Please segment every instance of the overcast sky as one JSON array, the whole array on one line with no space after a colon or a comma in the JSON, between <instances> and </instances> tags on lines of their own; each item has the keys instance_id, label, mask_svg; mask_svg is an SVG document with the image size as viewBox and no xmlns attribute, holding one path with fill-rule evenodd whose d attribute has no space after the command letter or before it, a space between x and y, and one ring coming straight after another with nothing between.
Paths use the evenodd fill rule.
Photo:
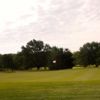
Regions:
<instances>
[{"instance_id":1,"label":"overcast sky","mask_svg":"<svg viewBox=\"0 0 100 100\"><path fill-rule=\"evenodd\" d=\"M60 47L68 48L72 51L75 51L79 49L84 43L94 41L100 41L100 0L0 0L0 53L16 53L16 52L21 50L21 46L26 44L29 41L33 39L41 40L45 42L45 43L49 43L52 47L52 45L56 45Z\"/></svg>"}]
</instances>

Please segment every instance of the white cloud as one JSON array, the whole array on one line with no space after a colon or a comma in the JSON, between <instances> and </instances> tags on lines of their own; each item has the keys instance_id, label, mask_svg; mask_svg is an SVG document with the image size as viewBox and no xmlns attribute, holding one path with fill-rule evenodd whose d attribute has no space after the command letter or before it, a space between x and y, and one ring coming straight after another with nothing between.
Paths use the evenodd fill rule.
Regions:
<instances>
[{"instance_id":1,"label":"white cloud","mask_svg":"<svg viewBox=\"0 0 100 100\"><path fill-rule=\"evenodd\" d=\"M19 51L21 46L24 45L30 40L34 38L43 40L43 41L52 45L56 45L62 47L67 47L72 50L76 50L85 43L91 41L100 41L99 37L100 31L100 0L76 0L78 1L72 0L0 0L0 53L4 53L15 52Z\"/></svg>"}]
</instances>

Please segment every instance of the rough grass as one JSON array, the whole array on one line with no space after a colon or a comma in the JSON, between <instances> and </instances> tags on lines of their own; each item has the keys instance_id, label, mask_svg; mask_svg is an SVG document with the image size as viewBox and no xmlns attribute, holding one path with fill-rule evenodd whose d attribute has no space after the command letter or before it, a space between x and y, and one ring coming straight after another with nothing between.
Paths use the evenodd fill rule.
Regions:
<instances>
[{"instance_id":1,"label":"rough grass","mask_svg":"<svg viewBox=\"0 0 100 100\"><path fill-rule=\"evenodd\" d=\"M0 73L0 100L100 100L100 68L93 68L89 69L77 69L69 70L53 71L49 71L31 72L23 72L5 73Z\"/></svg>"}]
</instances>

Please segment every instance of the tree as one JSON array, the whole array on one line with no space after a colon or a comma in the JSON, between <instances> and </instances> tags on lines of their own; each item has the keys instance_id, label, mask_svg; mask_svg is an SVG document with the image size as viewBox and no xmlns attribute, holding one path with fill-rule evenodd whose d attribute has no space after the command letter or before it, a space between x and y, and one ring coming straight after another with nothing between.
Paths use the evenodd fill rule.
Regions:
<instances>
[{"instance_id":1,"label":"tree","mask_svg":"<svg viewBox=\"0 0 100 100\"><path fill-rule=\"evenodd\" d=\"M99 46L98 51L97 53L96 51L96 56L97 54L96 59L96 66L97 68L100 64L100 42L98 48Z\"/></svg>"},{"instance_id":2,"label":"tree","mask_svg":"<svg viewBox=\"0 0 100 100\"><path fill-rule=\"evenodd\" d=\"M34 58L35 60L35 58L32 51L31 50L31 49L24 47L22 47L22 53L21 51L23 58L23 66L25 70L31 69L36 66L34 64L35 62Z\"/></svg>"},{"instance_id":3,"label":"tree","mask_svg":"<svg viewBox=\"0 0 100 100\"><path fill-rule=\"evenodd\" d=\"M40 41L38 41L33 39L32 41L31 39L31 41L27 43L26 47L23 46L22 48L22 52L24 59L24 66L26 66L26 69L31 69L29 68L37 67L38 71L40 68L41 67L45 67L45 69L48 62L47 58L48 60L49 49L50 51L50 46L47 44L44 45L43 41L38 40Z\"/></svg>"},{"instance_id":4,"label":"tree","mask_svg":"<svg viewBox=\"0 0 100 100\"><path fill-rule=\"evenodd\" d=\"M48 66L50 70L54 70L58 69L58 63L57 58L58 60L58 55L62 52L63 52L62 48L59 48L55 46L53 47L52 47L50 52L49 55L49 62Z\"/></svg>"},{"instance_id":5,"label":"tree","mask_svg":"<svg viewBox=\"0 0 100 100\"><path fill-rule=\"evenodd\" d=\"M14 68L14 63L13 58L11 54L6 54L2 55L2 64L3 68L12 70L13 72Z\"/></svg>"},{"instance_id":6,"label":"tree","mask_svg":"<svg viewBox=\"0 0 100 100\"><path fill-rule=\"evenodd\" d=\"M20 52L16 53L18 54L13 55L13 56L15 67L16 70L21 70L25 69L24 66L24 57L22 53Z\"/></svg>"},{"instance_id":7,"label":"tree","mask_svg":"<svg viewBox=\"0 0 100 100\"><path fill-rule=\"evenodd\" d=\"M73 63L74 60L73 55L68 49L63 52L62 60L63 68L66 69L72 68L74 65L74 61Z\"/></svg>"},{"instance_id":8,"label":"tree","mask_svg":"<svg viewBox=\"0 0 100 100\"><path fill-rule=\"evenodd\" d=\"M2 55L0 53L0 71L3 71L4 69L2 65Z\"/></svg>"},{"instance_id":9,"label":"tree","mask_svg":"<svg viewBox=\"0 0 100 100\"><path fill-rule=\"evenodd\" d=\"M52 49L51 58L52 56L51 62L52 60L51 65L50 67L49 65L50 70L54 70L65 69L72 68L74 66L73 61L72 53L67 49L63 50L63 48L61 48L53 47Z\"/></svg>"},{"instance_id":10,"label":"tree","mask_svg":"<svg viewBox=\"0 0 100 100\"><path fill-rule=\"evenodd\" d=\"M77 51L73 53L74 64L77 65L81 65L80 57L80 53L81 52Z\"/></svg>"},{"instance_id":11,"label":"tree","mask_svg":"<svg viewBox=\"0 0 100 100\"><path fill-rule=\"evenodd\" d=\"M50 52L51 50L51 46L49 44L45 44L43 50L45 52Z\"/></svg>"},{"instance_id":12,"label":"tree","mask_svg":"<svg viewBox=\"0 0 100 100\"><path fill-rule=\"evenodd\" d=\"M83 45L84 46L80 48L80 56L81 64L84 66L92 65L96 65L97 67L97 63L99 61L97 60L100 56L100 55L98 55L99 50L100 52L100 43L94 42L90 43L87 43Z\"/></svg>"},{"instance_id":13,"label":"tree","mask_svg":"<svg viewBox=\"0 0 100 100\"><path fill-rule=\"evenodd\" d=\"M47 52L35 52L34 54L34 58L35 62L34 60L34 66L38 67L37 68L38 71L41 67L44 67L46 69L48 61L47 54Z\"/></svg>"},{"instance_id":14,"label":"tree","mask_svg":"<svg viewBox=\"0 0 100 100\"><path fill-rule=\"evenodd\" d=\"M26 48L30 50L30 52L34 53L35 52L39 52L43 51L44 45L43 41L38 40L37 42L34 38L33 40L29 41L26 46Z\"/></svg>"}]
</instances>

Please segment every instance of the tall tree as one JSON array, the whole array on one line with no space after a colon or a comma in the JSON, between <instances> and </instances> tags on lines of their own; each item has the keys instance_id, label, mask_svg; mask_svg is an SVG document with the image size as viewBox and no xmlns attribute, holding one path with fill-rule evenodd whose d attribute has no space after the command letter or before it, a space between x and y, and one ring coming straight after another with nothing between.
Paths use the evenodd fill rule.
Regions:
<instances>
[{"instance_id":1,"label":"tall tree","mask_svg":"<svg viewBox=\"0 0 100 100\"><path fill-rule=\"evenodd\" d=\"M30 68L37 67L38 71L40 68L41 67L46 67L48 60L47 62L48 56L47 55L50 48L50 46L46 44L45 46L43 42L44 41L36 40L33 39L33 40L27 43L26 47L23 46L22 48L22 52L24 56L24 66L26 66L26 68Z\"/></svg>"},{"instance_id":2,"label":"tall tree","mask_svg":"<svg viewBox=\"0 0 100 100\"><path fill-rule=\"evenodd\" d=\"M91 42L93 43L87 43L83 45L84 46L80 48L80 56L81 64L85 66L92 65L96 65L97 66L96 62L98 62L98 60L97 60L100 56L99 54L98 56L98 54L100 50L100 43L96 42Z\"/></svg>"},{"instance_id":3,"label":"tall tree","mask_svg":"<svg viewBox=\"0 0 100 100\"><path fill-rule=\"evenodd\" d=\"M80 56L80 51L77 51L73 53L74 64L77 65L81 65Z\"/></svg>"},{"instance_id":4,"label":"tall tree","mask_svg":"<svg viewBox=\"0 0 100 100\"><path fill-rule=\"evenodd\" d=\"M43 51L44 45L43 41L38 40L38 41L34 39L30 41L29 41L26 46L26 48L30 50L32 53L37 52L39 52Z\"/></svg>"},{"instance_id":5,"label":"tall tree","mask_svg":"<svg viewBox=\"0 0 100 100\"><path fill-rule=\"evenodd\" d=\"M19 52L13 56L15 67L16 70L21 70L25 69L24 62L24 57L22 53L20 52Z\"/></svg>"},{"instance_id":6,"label":"tall tree","mask_svg":"<svg viewBox=\"0 0 100 100\"><path fill-rule=\"evenodd\" d=\"M72 68L74 66L72 54L68 49L63 50L63 48L61 48L53 47L52 50L51 57L52 59L50 60L52 61L51 64L50 68L49 66L50 70L54 70L65 69Z\"/></svg>"},{"instance_id":7,"label":"tall tree","mask_svg":"<svg viewBox=\"0 0 100 100\"><path fill-rule=\"evenodd\" d=\"M2 64L3 68L12 70L13 72L14 68L14 63L13 58L11 54L4 54L2 57Z\"/></svg>"}]
</instances>

